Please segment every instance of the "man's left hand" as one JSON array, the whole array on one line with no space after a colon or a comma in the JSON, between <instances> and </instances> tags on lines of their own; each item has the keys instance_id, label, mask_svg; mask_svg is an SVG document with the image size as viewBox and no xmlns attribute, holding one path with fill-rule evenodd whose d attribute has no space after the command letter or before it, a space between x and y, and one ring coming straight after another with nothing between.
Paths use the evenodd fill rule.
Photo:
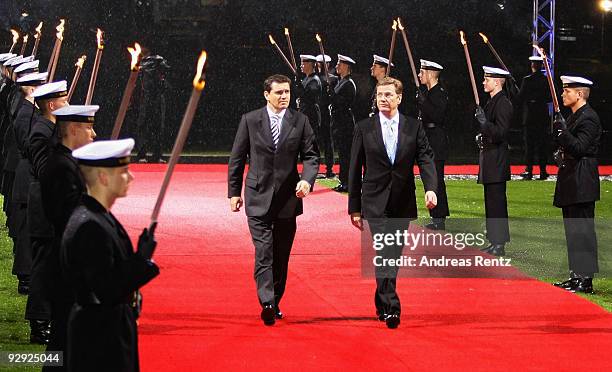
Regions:
<instances>
[{"instance_id":1,"label":"man's left hand","mask_svg":"<svg viewBox=\"0 0 612 372\"><path fill-rule=\"evenodd\" d=\"M428 209L432 209L436 207L437 203L437 197L434 191L427 191L425 194L425 202L426 206Z\"/></svg>"},{"instance_id":2,"label":"man's left hand","mask_svg":"<svg viewBox=\"0 0 612 372\"><path fill-rule=\"evenodd\" d=\"M311 188L311 185L306 181L302 180L297 183L296 190L296 195L298 198L302 198L306 197L309 193Z\"/></svg>"}]
</instances>

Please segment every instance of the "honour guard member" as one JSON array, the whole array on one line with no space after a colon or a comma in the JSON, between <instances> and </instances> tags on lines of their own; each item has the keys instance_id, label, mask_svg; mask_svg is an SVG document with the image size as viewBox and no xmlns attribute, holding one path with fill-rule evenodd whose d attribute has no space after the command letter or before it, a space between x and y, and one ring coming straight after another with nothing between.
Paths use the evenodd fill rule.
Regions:
<instances>
[{"instance_id":1,"label":"honour guard member","mask_svg":"<svg viewBox=\"0 0 612 372\"><path fill-rule=\"evenodd\" d=\"M140 313L139 289L159 274L159 269L152 259L156 244L152 230L144 229L139 239L136 253L125 229L110 210L117 199L126 196L133 177L128 168L131 152L134 146L134 139L94 142L74 150L72 155L78 162L87 187L87 192L68 220L62 239L60 255L63 272L76 298L68 320L67 355L66 363L68 371L138 371L139 367L136 319ZM82 115L81 108L76 108L73 115Z\"/></svg>"},{"instance_id":2,"label":"honour guard member","mask_svg":"<svg viewBox=\"0 0 612 372\"><path fill-rule=\"evenodd\" d=\"M317 73L322 84L322 92L320 100L321 123L320 127L319 136L317 140L320 149L324 150L324 155L326 171L325 178L333 178L335 175L333 171L334 159L334 153L333 138L331 128L331 118L330 107L331 101L330 94L332 89L337 84L338 78L333 72L331 65L331 58L328 54L324 56L320 54L316 56L317 66ZM328 76L325 75L325 69L324 64L327 65Z\"/></svg>"},{"instance_id":3,"label":"honour guard member","mask_svg":"<svg viewBox=\"0 0 612 372\"><path fill-rule=\"evenodd\" d=\"M510 240L509 232L506 191L506 183L510 178L510 170L508 140L508 132L510 127L513 110L512 105L503 90L503 86L510 75L508 71L498 68L483 66L484 74L483 89L490 97L483 110L479 105L476 109L475 116L478 125L479 133L476 138L480 149L478 182L484 186L484 195L487 237L491 244L482 250L496 256L505 255L505 243Z\"/></svg>"},{"instance_id":4,"label":"honour guard member","mask_svg":"<svg viewBox=\"0 0 612 372\"><path fill-rule=\"evenodd\" d=\"M338 152L339 160L339 178L340 184L334 188L335 191L344 192L348 192L348 176L351 147L351 140L355 123L353 112L353 105L355 100L357 89L356 85L351 76L352 69L356 62L350 57L344 55L338 54L338 61L336 67L339 79L331 94L331 106L332 130L335 148Z\"/></svg>"},{"instance_id":5,"label":"honour guard member","mask_svg":"<svg viewBox=\"0 0 612 372\"><path fill-rule=\"evenodd\" d=\"M539 180L544 180L548 178L546 167L549 150L549 140L550 116L549 111L550 93L546 76L542 71L543 62L543 58L539 56L532 56L528 58L531 62L531 74L524 77L521 86L517 99L518 104L522 105L523 113L523 117L526 170L520 176L527 181L533 179L533 164L537 155L540 172Z\"/></svg>"},{"instance_id":6,"label":"honour guard member","mask_svg":"<svg viewBox=\"0 0 612 372\"><path fill-rule=\"evenodd\" d=\"M595 202L600 199L600 185L597 159L602 131L599 117L588 103L589 95L593 82L583 77L571 76L562 76L563 88L563 105L571 109L571 114L566 121L560 113L556 113L553 125L557 143L559 148L555 156L559 166L553 204L562 209L568 255L570 278L554 285L573 292L593 293L592 277L598 272L597 242L594 224Z\"/></svg>"},{"instance_id":7,"label":"honour guard member","mask_svg":"<svg viewBox=\"0 0 612 372\"><path fill-rule=\"evenodd\" d=\"M301 65L301 72L305 75L298 87L297 95L298 111L306 115L314 132L317 139L320 137L320 130L321 114L320 103L322 92L322 86L320 78L316 73L315 65L316 63L316 57L313 55L305 55L300 55Z\"/></svg>"},{"instance_id":8,"label":"honour guard member","mask_svg":"<svg viewBox=\"0 0 612 372\"><path fill-rule=\"evenodd\" d=\"M389 64L389 60L386 58L377 55L373 55L373 61L372 65L370 69L371 75L376 80L376 84L381 81L387 76L387 71ZM374 116L378 111L376 100L376 86L372 93L371 103L370 117ZM391 67L395 67L393 63L391 63Z\"/></svg>"},{"instance_id":9,"label":"honour guard member","mask_svg":"<svg viewBox=\"0 0 612 372\"><path fill-rule=\"evenodd\" d=\"M441 230L445 229L445 219L450 215L449 210L445 183L444 178L444 166L445 162L448 158L448 138L444 127L445 123L448 99L448 95L446 91L439 82L439 77L443 68L440 64L431 61L420 59L420 71L418 77L421 84L426 87L426 91L418 90L417 100L422 123L428 138L429 143L433 150L437 176L437 186L436 193L438 202L436 207L429 210L432 222L425 227L435 230Z\"/></svg>"}]
</instances>

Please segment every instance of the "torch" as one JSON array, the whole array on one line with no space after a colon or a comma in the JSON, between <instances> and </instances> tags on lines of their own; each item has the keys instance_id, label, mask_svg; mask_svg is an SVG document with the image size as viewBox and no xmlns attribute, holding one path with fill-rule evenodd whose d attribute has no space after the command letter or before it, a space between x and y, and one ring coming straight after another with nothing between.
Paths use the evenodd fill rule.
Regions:
<instances>
[{"instance_id":1,"label":"torch","mask_svg":"<svg viewBox=\"0 0 612 372\"><path fill-rule=\"evenodd\" d=\"M102 54L104 48L103 37L102 39L103 33L98 27L97 32L97 48L93 68L90 80L86 98L85 105L90 105L91 104L95 87Z\"/></svg>"},{"instance_id":2,"label":"torch","mask_svg":"<svg viewBox=\"0 0 612 372\"><path fill-rule=\"evenodd\" d=\"M277 44L272 36L273 35L269 35L269 39L271 44L275 46L277 51L287 65L291 70L294 75L298 74L297 73L296 70L293 66L289 61L285 55Z\"/></svg>"},{"instance_id":3,"label":"torch","mask_svg":"<svg viewBox=\"0 0 612 372\"><path fill-rule=\"evenodd\" d=\"M136 84L136 80L138 76L139 68L138 61L139 63L139 57L141 53L141 46L136 42L134 48L129 47L127 48L131 56L130 74L125 88L123 96L111 135L111 140L117 139L119 135L132 95L134 89Z\"/></svg>"},{"instance_id":4,"label":"torch","mask_svg":"<svg viewBox=\"0 0 612 372\"><path fill-rule=\"evenodd\" d=\"M388 58L389 63L386 72L386 76L389 76L391 68L392 60L393 57L396 38L397 26L397 22L394 18L392 28L393 29L390 48Z\"/></svg>"},{"instance_id":5,"label":"torch","mask_svg":"<svg viewBox=\"0 0 612 372\"><path fill-rule=\"evenodd\" d=\"M553 108L555 113L561 112L560 111L559 105L558 101L554 86L552 74L550 68L548 61L548 58L543 49L537 45L534 44L533 46L538 52L543 59L544 64L549 87L553 103Z\"/></svg>"},{"instance_id":6,"label":"torch","mask_svg":"<svg viewBox=\"0 0 612 372\"><path fill-rule=\"evenodd\" d=\"M29 36L27 34L23 36L23 44L20 53L20 55L24 55L25 51Z\"/></svg>"},{"instance_id":7,"label":"torch","mask_svg":"<svg viewBox=\"0 0 612 372\"><path fill-rule=\"evenodd\" d=\"M43 26L43 22L41 21L35 30L36 30L36 33L34 35L35 41L31 56L33 56L35 57L37 53L40 40L41 36L42 26Z\"/></svg>"},{"instance_id":8,"label":"torch","mask_svg":"<svg viewBox=\"0 0 612 372\"><path fill-rule=\"evenodd\" d=\"M315 37L317 41L319 46L320 52L323 58L323 63L325 76L327 84L328 89L330 89L330 82L329 73L328 69L327 62L325 59L325 53L323 45L322 40L318 33L317 33Z\"/></svg>"},{"instance_id":9,"label":"torch","mask_svg":"<svg viewBox=\"0 0 612 372\"><path fill-rule=\"evenodd\" d=\"M12 33L13 37L12 41L12 45L9 51L9 53L12 53L14 48L16 45L19 39L19 34L16 30L12 29L9 31Z\"/></svg>"},{"instance_id":10,"label":"torch","mask_svg":"<svg viewBox=\"0 0 612 372\"><path fill-rule=\"evenodd\" d=\"M494 56L502 68L507 71L510 71L505 64L493 46L490 42L487 36L480 32L479 33L479 34ZM510 77L514 86L515 90L518 91L518 88L514 79L511 74Z\"/></svg>"},{"instance_id":11,"label":"torch","mask_svg":"<svg viewBox=\"0 0 612 372\"><path fill-rule=\"evenodd\" d=\"M470 56L466 40L465 39L465 35L463 31L460 31L460 35L461 43L463 46L467 64L469 74L473 91L475 102L478 107L480 103L476 85Z\"/></svg>"},{"instance_id":12,"label":"torch","mask_svg":"<svg viewBox=\"0 0 612 372\"><path fill-rule=\"evenodd\" d=\"M86 60L86 55L82 55L77 61L75 64L76 68L75 74L70 87L67 98L67 101L70 102L76 88L77 83L79 79L84 63Z\"/></svg>"},{"instance_id":13,"label":"torch","mask_svg":"<svg viewBox=\"0 0 612 372\"><path fill-rule=\"evenodd\" d=\"M59 24L56 28L57 31L56 36L56 40L50 60L49 65L47 70L49 73L48 77L47 82L52 82L59 57L59 54L61 49L61 45L63 40L63 36L65 20L61 19Z\"/></svg>"},{"instance_id":14,"label":"torch","mask_svg":"<svg viewBox=\"0 0 612 372\"><path fill-rule=\"evenodd\" d=\"M203 50L198 61L196 74L193 80L193 90L178 133L175 142L164 178L155 206L151 215L151 221L150 230L155 228L163 200L165 195L175 166L185 143L186 138L192 123L199 99L205 86L204 73L204 69L207 57L207 53Z\"/></svg>"},{"instance_id":15,"label":"torch","mask_svg":"<svg viewBox=\"0 0 612 372\"><path fill-rule=\"evenodd\" d=\"M289 51L290 49L290 54L292 62L293 67L295 71L297 71L297 67L294 53L288 28L284 28L284 32L287 40Z\"/></svg>"},{"instance_id":16,"label":"torch","mask_svg":"<svg viewBox=\"0 0 612 372\"><path fill-rule=\"evenodd\" d=\"M397 24L402 34L403 40L408 57L415 84L418 88L420 85L413 58L407 37L403 25L401 24L401 20L398 16L397 23Z\"/></svg>"}]
</instances>

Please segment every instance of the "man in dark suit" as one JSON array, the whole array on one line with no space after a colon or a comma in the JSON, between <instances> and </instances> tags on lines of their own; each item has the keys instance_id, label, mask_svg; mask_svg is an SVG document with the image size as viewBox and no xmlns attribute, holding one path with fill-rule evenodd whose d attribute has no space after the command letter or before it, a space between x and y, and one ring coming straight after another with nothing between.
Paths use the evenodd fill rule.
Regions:
<instances>
[{"instance_id":1,"label":"man in dark suit","mask_svg":"<svg viewBox=\"0 0 612 372\"><path fill-rule=\"evenodd\" d=\"M602 127L598 116L588 103L592 82L585 78L573 76L562 76L563 86L563 105L570 108L572 112L566 122L559 112L555 115L554 128L559 151L556 156L560 163L553 204L562 209L567 246L570 278L566 281L554 284L571 292L593 293L592 277L598 272L597 241L594 224L595 202L600 199L600 184L597 159L602 131Z\"/></svg>"},{"instance_id":2,"label":"man in dark suit","mask_svg":"<svg viewBox=\"0 0 612 372\"><path fill-rule=\"evenodd\" d=\"M550 130L550 117L548 105L551 99L547 79L542 70L543 62L543 58L539 56L532 56L528 58L531 62L531 74L524 77L521 86L517 99L518 104L522 105L523 113L522 120L524 128L525 156L526 167L525 172L520 175L524 180L531 180L533 177L533 166L536 156L539 164L540 172L539 180L544 180L548 178L546 167L549 152Z\"/></svg>"},{"instance_id":3,"label":"man in dark suit","mask_svg":"<svg viewBox=\"0 0 612 372\"><path fill-rule=\"evenodd\" d=\"M426 91L418 90L417 100L421 119L427 135L429 143L433 150L438 180L436 194L438 201L437 206L429 211L432 222L425 227L435 230L444 230L446 217L450 216L444 177L444 166L448 156L449 150L447 134L446 135L445 126L448 98L447 92L438 80L443 67L436 62L420 59L420 71L418 77L421 84L426 87Z\"/></svg>"},{"instance_id":4,"label":"man in dark suit","mask_svg":"<svg viewBox=\"0 0 612 372\"><path fill-rule=\"evenodd\" d=\"M67 353L67 371L139 371L137 318L140 312L140 296L139 289L159 274L159 269L152 259L156 244L152 232L145 228L138 241L138 247L135 253L129 237L122 225L110 211L117 198L126 196L133 177L128 168L130 154L134 146L134 139L93 142L72 152L78 162L87 186L87 191L69 219L63 236L60 254L63 272L69 283L75 299L68 322Z\"/></svg>"},{"instance_id":5,"label":"man in dark suit","mask_svg":"<svg viewBox=\"0 0 612 372\"><path fill-rule=\"evenodd\" d=\"M371 232L395 233L395 231L408 229L409 220L417 218L417 213L413 167L416 161L419 167L425 190L425 200L427 208L434 208L437 202L435 191L437 187L437 179L432 150L429 145L425 131L420 121L401 115L398 110L402 97L403 86L399 80L388 77L378 82L376 96L379 113L358 123L355 128L350 161L348 211L353 225L363 231L362 217L368 222ZM376 281L375 304L379 320L385 321L389 328L395 328L399 325L401 308L396 289L397 267L378 267L376 269ZM383 248L380 255L385 258L395 259L401 256L402 246L392 245Z\"/></svg>"},{"instance_id":6,"label":"man in dark suit","mask_svg":"<svg viewBox=\"0 0 612 372\"><path fill-rule=\"evenodd\" d=\"M477 143L480 149L478 182L484 186L484 195L487 237L491 244L481 250L499 257L505 255L505 243L510 240L509 232L506 191L506 183L510 178L510 168L508 142L508 132L510 127L513 110L512 105L503 90L506 79L510 77L510 72L498 68L483 66L484 73L483 90L491 96L485 106L484 111L479 105L476 109L475 116L478 126Z\"/></svg>"},{"instance_id":7,"label":"man in dark suit","mask_svg":"<svg viewBox=\"0 0 612 372\"><path fill-rule=\"evenodd\" d=\"M289 108L291 79L283 75L273 75L264 80L264 96L267 102L267 106L243 115L234 142L229 162L228 175L228 194L231 210L238 213L243 203L241 195L244 169L248 155L249 161L249 168L245 181L245 193L246 211L249 227L255 248L255 268L254 273L259 301L262 307L261 318L265 325L272 325L283 316L279 306L285 289L289 257L296 229L296 216L303 214L302 199L307 196L313 187L319 167L318 159L319 155L313 131L306 116ZM301 178L297 170L298 155L304 164Z\"/></svg>"}]
</instances>

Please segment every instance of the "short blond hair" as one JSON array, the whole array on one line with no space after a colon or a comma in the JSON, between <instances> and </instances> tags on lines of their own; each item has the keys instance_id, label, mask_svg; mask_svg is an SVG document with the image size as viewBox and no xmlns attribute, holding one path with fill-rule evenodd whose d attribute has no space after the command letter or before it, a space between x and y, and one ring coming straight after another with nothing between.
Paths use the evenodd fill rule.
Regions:
<instances>
[{"instance_id":1,"label":"short blond hair","mask_svg":"<svg viewBox=\"0 0 612 372\"><path fill-rule=\"evenodd\" d=\"M376 88L380 87L378 86L392 85L395 87L395 91L398 95L403 93L403 85L401 81L397 79L390 77L385 77L376 84Z\"/></svg>"}]
</instances>

